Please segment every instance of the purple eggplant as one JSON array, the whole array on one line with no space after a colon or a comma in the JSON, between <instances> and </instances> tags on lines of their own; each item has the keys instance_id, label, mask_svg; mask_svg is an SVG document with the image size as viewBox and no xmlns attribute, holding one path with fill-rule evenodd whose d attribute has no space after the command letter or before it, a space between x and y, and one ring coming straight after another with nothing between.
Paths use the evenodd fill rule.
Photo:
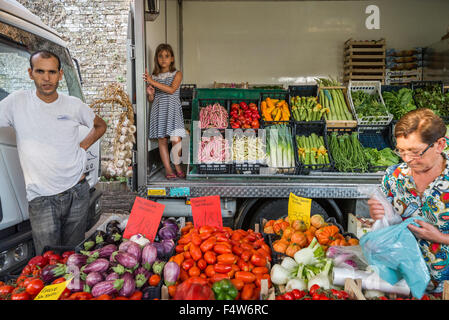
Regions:
<instances>
[{"instance_id":1,"label":"purple eggplant","mask_svg":"<svg viewBox=\"0 0 449 320\"><path fill-rule=\"evenodd\" d=\"M118 251L121 251L126 252L128 247L134 242L128 240L127 241L123 241L119 246Z\"/></svg>"},{"instance_id":2,"label":"purple eggplant","mask_svg":"<svg viewBox=\"0 0 449 320\"><path fill-rule=\"evenodd\" d=\"M153 263L152 270L155 274L161 275L163 271L164 267L166 263L165 261L157 260Z\"/></svg>"},{"instance_id":3,"label":"purple eggplant","mask_svg":"<svg viewBox=\"0 0 449 320\"><path fill-rule=\"evenodd\" d=\"M151 277L152 273L141 266L134 271L134 275L135 279L136 287L140 288L144 286L147 282L150 277Z\"/></svg>"},{"instance_id":4,"label":"purple eggplant","mask_svg":"<svg viewBox=\"0 0 449 320\"><path fill-rule=\"evenodd\" d=\"M91 293L93 297L97 297L102 295L105 294L111 295L117 293L122 287L124 283L124 279L118 279L116 280L111 280L103 281L98 283L92 288Z\"/></svg>"},{"instance_id":5,"label":"purple eggplant","mask_svg":"<svg viewBox=\"0 0 449 320\"><path fill-rule=\"evenodd\" d=\"M131 268L136 268L138 265L138 261L136 257L132 254L125 252L124 252L119 251L112 254L116 256L113 259L121 265L126 268L133 269Z\"/></svg>"},{"instance_id":6,"label":"purple eggplant","mask_svg":"<svg viewBox=\"0 0 449 320\"><path fill-rule=\"evenodd\" d=\"M128 297L132 295L135 291L135 287L136 287L134 278L132 274L128 272L127 272L120 278L124 281L122 287L119 291L119 295L121 296Z\"/></svg>"},{"instance_id":7,"label":"purple eggplant","mask_svg":"<svg viewBox=\"0 0 449 320\"><path fill-rule=\"evenodd\" d=\"M93 287L96 284L104 280L104 278L102 274L98 272L93 271L88 274L86 278L86 283L89 287Z\"/></svg>"},{"instance_id":8,"label":"purple eggplant","mask_svg":"<svg viewBox=\"0 0 449 320\"><path fill-rule=\"evenodd\" d=\"M93 262L81 268L81 271L87 274L91 272L105 272L107 269L108 271L109 265L110 265L108 260L103 258L99 258Z\"/></svg>"},{"instance_id":9,"label":"purple eggplant","mask_svg":"<svg viewBox=\"0 0 449 320\"><path fill-rule=\"evenodd\" d=\"M99 249L99 258L104 258L109 259L112 253L116 251L117 250L117 246L114 244L109 244L103 247L104 248Z\"/></svg>"},{"instance_id":10,"label":"purple eggplant","mask_svg":"<svg viewBox=\"0 0 449 320\"><path fill-rule=\"evenodd\" d=\"M118 273L114 272L111 273L105 277L105 280L108 281L112 280L116 280L120 278L120 275Z\"/></svg>"},{"instance_id":11,"label":"purple eggplant","mask_svg":"<svg viewBox=\"0 0 449 320\"><path fill-rule=\"evenodd\" d=\"M157 248L151 244L146 244L142 250L142 252L141 265L147 270L151 270L151 267L155 260L156 262L158 251L157 253Z\"/></svg>"},{"instance_id":12,"label":"purple eggplant","mask_svg":"<svg viewBox=\"0 0 449 320\"><path fill-rule=\"evenodd\" d=\"M138 262L140 263L142 254L142 250L139 244L136 243L132 241L129 241L130 243L127 247L125 251L126 252L135 256Z\"/></svg>"},{"instance_id":13,"label":"purple eggplant","mask_svg":"<svg viewBox=\"0 0 449 320\"><path fill-rule=\"evenodd\" d=\"M78 277L74 277L69 283L67 286L67 290L68 289L72 292L80 292L84 290L85 282L81 279Z\"/></svg>"},{"instance_id":14,"label":"purple eggplant","mask_svg":"<svg viewBox=\"0 0 449 320\"><path fill-rule=\"evenodd\" d=\"M167 240L176 238L176 230L173 228L169 226L164 226L166 227L162 227L158 232L158 237L159 235L160 239Z\"/></svg>"},{"instance_id":15,"label":"purple eggplant","mask_svg":"<svg viewBox=\"0 0 449 320\"><path fill-rule=\"evenodd\" d=\"M71 255L68 258L66 263L67 267L75 267L80 268L87 263L87 256L79 253L75 253Z\"/></svg>"},{"instance_id":16,"label":"purple eggplant","mask_svg":"<svg viewBox=\"0 0 449 320\"><path fill-rule=\"evenodd\" d=\"M42 270L41 279L45 282L43 283L48 284L52 282L58 278L64 276L66 273L67 269L66 265L62 264L55 264L53 265L49 265L45 266Z\"/></svg>"},{"instance_id":17,"label":"purple eggplant","mask_svg":"<svg viewBox=\"0 0 449 320\"><path fill-rule=\"evenodd\" d=\"M168 286L175 284L178 279L180 273L180 269L178 264L172 261L166 263L163 270L163 276L165 285Z\"/></svg>"},{"instance_id":18,"label":"purple eggplant","mask_svg":"<svg viewBox=\"0 0 449 320\"><path fill-rule=\"evenodd\" d=\"M167 240L163 240L160 242L154 242L153 245L154 246L156 247L158 255L158 257L162 258L170 254L175 245L174 241L171 239Z\"/></svg>"}]
</instances>

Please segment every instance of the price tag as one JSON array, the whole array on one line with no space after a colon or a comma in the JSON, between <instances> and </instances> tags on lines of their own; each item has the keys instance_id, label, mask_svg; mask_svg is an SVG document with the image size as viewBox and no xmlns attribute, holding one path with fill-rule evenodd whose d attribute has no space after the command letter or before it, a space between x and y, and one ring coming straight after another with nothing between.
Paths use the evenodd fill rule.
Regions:
<instances>
[{"instance_id":1,"label":"price tag","mask_svg":"<svg viewBox=\"0 0 449 320\"><path fill-rule=\"evenodd\" d=\"M156 235L165 207L165 205L149 200L140 197L136 197L123 235L123 238L129 239L132 236L140 233L148 239L153 242Z\"/></svg>"},{"instance_id":2,"label":"price tag","mask_svg":"<svg viewBox=\"0 0 449 320\"><path fill-rule=\"evenodd\" d=\"M208 196L204 197L190 198L191 204L194 227L198 228L205 225L217 227L221 229L223 225L220 200L220 196Z\"/></svg>"},{"instance_id":3,"label":"price tag","mask_svg":"<svg viewBox=\"0 0 449 320\"><path fill-rule=\"evenodd\" d=\"M289 221L302 220L306 225L308 229L310 226L310 219L311 205L312 199L299 197L292 193L290 193L288 207L288 215Z\"/></svg>"},{"instance_id":4,"label":"price tag","mask_svg":"<svg viewBox=\"0 0 449 320\"><path fill-rule=\"evenodd\" d=\"M64 290L73 278L72 276L71 278L64 282L59 283L50 285L44 287L35 298L34 300L58 300L60 296L63 292Z\"/></svg>"}]
</instances>

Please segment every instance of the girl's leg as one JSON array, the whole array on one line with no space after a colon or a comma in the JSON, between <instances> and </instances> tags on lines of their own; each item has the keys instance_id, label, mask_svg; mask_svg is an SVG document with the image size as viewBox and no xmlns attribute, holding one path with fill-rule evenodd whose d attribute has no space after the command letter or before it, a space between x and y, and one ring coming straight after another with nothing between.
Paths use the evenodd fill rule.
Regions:
<instances>
[{"instance_id":1,"label":"girl's leg","mask_svg":"<svg viewBox=\"0 0 449 320\"><path fill-rule=\"evenodd\" d=\"M160 156L165 169L166 175L174 175L174 173L171 167L170 160L170 158L168 148L168 138L159 138L158 141Z\"/></svg>"},{"instance_id":2,"label":"girl's leg","mask_svg":"<svg viewBox=\"0 0 449 320\"><path fill-rule=\"evenodd\" d=\"M179 137L172 137L171 140L173 145L172 148L176 148L178 147L177 145L182 142L182 139ZM177 173L182 173L183 175L182 165L181 167L181 162L178 164L174 164L175 168ZM181 159L182 153L182 149L180 145L178 153L179 159Z\"/></svg>"}]
</instances>

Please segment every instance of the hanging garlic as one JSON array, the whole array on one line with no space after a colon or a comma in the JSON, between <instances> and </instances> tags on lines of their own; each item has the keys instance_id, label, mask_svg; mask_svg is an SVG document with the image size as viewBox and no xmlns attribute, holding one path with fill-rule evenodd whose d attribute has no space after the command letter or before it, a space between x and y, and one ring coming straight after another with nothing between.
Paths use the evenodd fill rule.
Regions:
<instances>
[{"instance_id":1,"label":"hanging garlic","mask_svg":"<svg viewBox=\"0 0 449 320\"><path fill-rule=\"evenodd\" d=\"M126 170L126 177L131 178L133 175L133 171L132 170L128 170L127 172Z\"/></svg>"},{"instance_id":2,"label":"hanging garlic","mask_svg":"<svg viewBox=\"0 0 449 320\"><path fill-rule=\"evenodd\" d=\"M122 176L124 173L124 169L122 168L118 168L116 172L117 177L118 176Z\"/></svg>"},{"instance_id":3,"label":"hanging garlic","mask_svg":"<svg viewBox=\"0 0 449 320\"><path fill-rule=\"evenodd\" d=\"M124 166L125 162L124 160L117 160L115 164L116 167L118 168L122 168Z\"/></svg>"},{"instance_id":4,"label":"hanging garlic","mask_svg":"<svg viewBox=\"0 0 449 320\"><path fill-rule=\"evenodd\" d=\"M126 158L126 154L125 151L122 151L118 152L118 159L120 160L124 160Z\"/></svg>"},{"instance_id":5,"label":"hanging garlic","mask_svg":"<svg viewBox=\"0 0 449 320\"><path fill-rule=\"evenodd\" d=\"M122 124L124 127L128 127L129 123L129 119L127 118L125 118Z\"/></svg>"},{"instance_id":6,"label":"hanging garlic","mask_svg":"<svg viewBox=\"0 0 449 320\"><path fill-rule=\"evenodd\" d=\"M118 150L121 151L125 151L126 149L126 144L121 144L118 146Z\"/></svg>"},{"instance_id":7,"label":"hanging garlic","mask_svg":"<svg viewBox=\"0 0 449 320\"><path fill-rule=\"evenodd\" d=\"M133 149L134 144L130 141L126 142L127 149Z\"/></svg>"},{"instance_id":8,"label":"hanging garlic","mask_svg":"<svg viewBox=\"0 0 449 320\"><path fill-rule=\"evenodd\" d=\"M128 140L127 136L123 135L122 134L119 138L119 142L122 144L126 143Z\"/></svg>"},{"instance_id":9,"label":"hanging garlic","mask_svg":"<svg viewBox=\"0 0 449 320\"><path fill-rule=\"evenodd\" d=\"M136 126L135 125L131 125L128 130L129 130L130 133L134 134L136 131Z\"/></svg>"},{"instance_id":10,"label":"hanging garlic","mask_svg":"<svg viewBox=\"0 0 449 320\"><path fill-rule=\"evenodd\" d=\"M130 166L132 164L132 160L128 158L124 160L126 161L125 162L126 166Z\"/></svg>"},{"instance_id":11,"label":"hanging garlic","mask_svg":"<svg viewBox=\"0 0 449 320\"><path fill-rule=\"evenodd\" d=\"M128 128L126 127L122 127L121 129L121 133L122 135L126 135L128 132Z\"/></svg>"}]
</instances>

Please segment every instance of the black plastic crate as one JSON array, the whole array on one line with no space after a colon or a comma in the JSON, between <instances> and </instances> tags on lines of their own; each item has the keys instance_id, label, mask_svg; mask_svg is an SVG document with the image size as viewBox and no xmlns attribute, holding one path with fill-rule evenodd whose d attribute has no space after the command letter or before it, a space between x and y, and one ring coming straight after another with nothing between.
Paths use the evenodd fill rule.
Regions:
<instances>
[{"instance_id":1,"label":"black plastic crate","mask_svg":"<svg viewBox=\"0 0 449 320\"><path fill-rule=\"evenodd\" d=\"M383 128L371 129L373 128L366 128L362 126L359 126L358 129L359 140L363 147L375 148L379 151L386 148L394 149L393 144L392 138L393 134L393 123L388 126ZM389 167L387 166L373 166L369 163L369 171L373 172L384 171Z\"/></svg>"},{"instance_id":2,"label":"black plastic crate","mask_svg":"<svg viewBox=\"0 0 449 320\"><path fill-rule=\"evenodd\" d=\"M381 93L386 92L396 92L404 88L410 88L410 86L408 85L381 85Z\"/></svg>"},{"instance_id":3,"label":"black plastic crate","mask_svg":"<svg viewBox=\"0 0 449 320\"><path fill-rule=\"evenodd\" d=\"M261 165L260 163L251 163L247 162L239 163L238 162L233 164L233 173L238 174L259 174Z\"/></svg>"},{"instance_id":4,"label":"black plastic crate","mask_svg":"<svg viewBox=\"0 0 449 320\"><path fill-rule=\"evenodd\" d=\"M296 122L295 127L295 132L294 136L295 144L295 149L298 162L297 164L298 170L299 175L307 175L311 172L315 171L322 172L328 172L333 171L333 160L329 150L328 138L327 137L326 123L324 122L319 123L303 122ZM304 136L308 137L313 133L318 136L322 136L324 141L324 147L326 148L329 159L329 164L319 164L307 165L302 162L299 156L298 151L299 146L297 145L296 136Z\"/></svg>"},{"instance_id":5,"label":"black plastic crate","mask_svg":"<svg viewBox=\"0 0 449 320\"><path fill-rule=\"evenodd\" d=\"M439 85L437 86L441 87L441 92L444 92L444 86L443 81L412 81L410 85L411 85L411 89L414 90L421 88L422 89L435 86L435 85Z\"/></svg>"},{"instance_id":6,"label":"black plastic crate","mask_svg":"<svg viewBox=\"0 0 449 320\"><path fill-rule=\"evenodd\" d=\"M198 99L198 122L199 120L200 112L203 107L207 107L209 105L214 105L215 103L219 103L226 110L228 118L227 120L227 124L226 128L217 128L219 129L223 129L230 128L229 117L230 106L229 101L228 99ZM205 129L207 128L203 128L201 129Z\"/></svg>"},{"instance_id":7,"label":"black plastic crate","mask_svg":"<svg viewBox=\"0 0 449 320\"><path fill-rule=\"evenodd\" d=\"M233 163L229 162L211 163L203 162L205 163L197 162L198 174L231 174L232 164ZM226 129L221 129L211 128L209 129L201 129L201 137L211 137L220 135L226 140ZM231 142L228 142L228 147L231 148ZM201 143L200 141L197 143ZM230 154L231 150L229 150Z\"/></svg>"},{"instance_id":8,"label":"black plastic crate","mask_svg":"<svg viewBox=\"0 0 449 320\"><path fill-rule=\"evenodd\" d=\"M257 108L257 112L259 117L259 119L257 119L259 123L259 127L260 129L261 127L262 117L258 99L230 99L228 100L229 108L228 112L229 118L229 127L232 128L230 121L232 117L231 115L232 109L232 105L235 104L241 104L239 103L244 102L248 105L251 103L255 104ZM257 130L258 128L254 128L250 127L251 128L247 128L239 127L242 129L255 129Z\"/></svg>"},{"instance_id":9,"label":"black plastic crate","mask_svg":"<svg viewBox=\"0 0 449 320\"><path fill-rule=\"evenodd\" d=\"M198 170L200 174L230 174L231 172L231 164L221 163L200 163L202 164L198 164Z\"/></svg>"},{"instance_id":10,"label":"black plastic crate","mask_svg":"<svg viewBox=\"0 0 449 320\"><path fill-rule=\"evenodd\" d=\"M291 133L291 137L292 139L291 141L293 149L294 163L295 165L292 167L269 167L275 169L276 169L276 174L293 175L297 175L298 173L298 167L297 169L298 160L296 148L296 144L294 138L294 132L295 132L293 123L290 122L286 123L288 122L282 123L283 122L279 123L282 125L286 125L289 129ZM268 124L263 128L266 129L276 125L276 123L270 123L272 124ZM268 149L268 132L266 132L266 137L267 151ZM268 165L268 158L267 160L267 167Z\"/></svg>"},{"instance_id":11,"label":"black plastic crate","mask_svg":"<svg viewBox=\"0 0 449 320\"><path fill-rule=\"evenodd\" d=\"M260 96L258 105L259 113L261 117L260 121L263 128L264 127L269 126L273 124L290 124L292 123L291 119L292 119L291 115L289 121L267 121L263 120L263 118L261 110L261 105L262 101L266 100L268 97L272 99L285 100L288 105L289 111L291 113L290 105L289 100L289 95L287 91L265 91L260 93Z\"/></svg>"},{"instance_id":12,"label":"black plastic crate","mask_svg":"<svg viewBox=\"0 0 449 320\"><path fill-rule=\"evenodd\" d=\"M194 91L196 88L197 87L196 84L181 84L180 89L180 99L183 101L187 100L187 101L191 100L189 101L193 100L194 95Z\"/></svg>"},{"instance_id":13,"label":"black plastic crate","mask_svg":"<svg viewBox=\"0 0 449 320\"><path fill-rule=\"evenodd\" d=\"M318 86L316 85L298 85L294 86L289 86L288 88L289 98L298 96L303 97L312 97L310 96L316 97L318 93Z\"/></svg>"},{"instance_id":14,"label":"black plastic crate","mask_svg":"<svg viewBox=\"0 0 449 320\"><path fill-rule=\"evenodd\" d=\"M341 172L337 169L334 155L332 154L332 150L330 150L330 136L333 132L337 132L338 136L346 133L350 135L354 132L357 132L358 135L358 127L335 127L329 128L331 127L326 127L328 144L329 144L329 152L331 155L333 159L333 165L334 171L339 172ZM350 171L344 171L346 172L361 173L364 172L360 169L354 169L354 168ZM371 128L373 127L369 126L367 126Z\"/></svg>"}]
</instances>

